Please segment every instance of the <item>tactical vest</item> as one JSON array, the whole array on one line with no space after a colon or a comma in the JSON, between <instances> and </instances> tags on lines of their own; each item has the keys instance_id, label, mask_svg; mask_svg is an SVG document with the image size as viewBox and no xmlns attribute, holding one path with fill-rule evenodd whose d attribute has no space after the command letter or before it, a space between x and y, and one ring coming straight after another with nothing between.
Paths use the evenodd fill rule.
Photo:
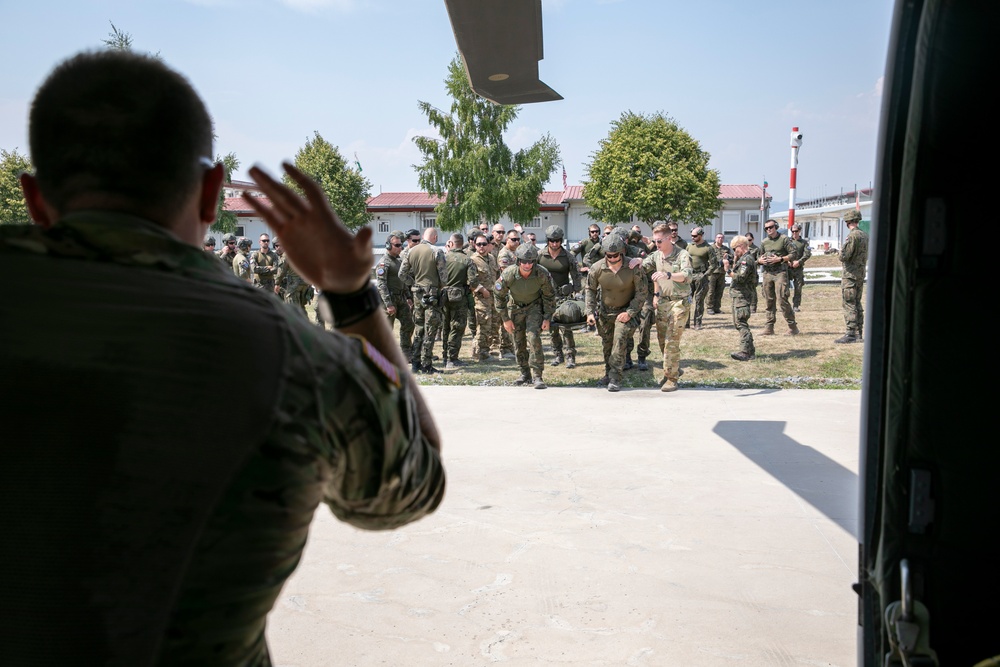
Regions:
<instances>
[{"instance_id":1,"label":"tactical vest","mask_svg":"<svg viewBox=\"0 0 1000 667\"><path fill-rule=\"evenodd\" d=\"M408 251L409 264L414 280L414 287L441 287L437 263L437 255L438 249L428 243L422 242Z\"/></svg>"},{"instance_id":2,"label":"tactical vest","mask_svg":"<svg viewBox=\"0 0 1000 667\"><path fill-rule=\"evenodd\" d=\"M539 257L538 264L546 269L550 274L556 287L558 288L570 283L570 266L571 262L569 254L562 248L559 254L554 260L549 254L547 250L541 253Z\"/></svg>"}]
</instances>

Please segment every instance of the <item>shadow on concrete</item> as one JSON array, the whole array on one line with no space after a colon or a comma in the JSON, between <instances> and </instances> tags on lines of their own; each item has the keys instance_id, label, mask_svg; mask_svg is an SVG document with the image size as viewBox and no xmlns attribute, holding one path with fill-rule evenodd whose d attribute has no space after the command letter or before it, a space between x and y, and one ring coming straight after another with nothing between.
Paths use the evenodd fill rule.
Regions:
<instances>
[{"instance_id":1,"label":"shadow on concrete","mask_svg":"<svg viewBox=\"0 0 1000 667\"><path fill-rule=\"evenodd\" d=\"M802 444L784 434L785 421L719 421L712 430L771 476L853 536L857 538L858 475L811 447Z\"/></svg>"}]
</instances>

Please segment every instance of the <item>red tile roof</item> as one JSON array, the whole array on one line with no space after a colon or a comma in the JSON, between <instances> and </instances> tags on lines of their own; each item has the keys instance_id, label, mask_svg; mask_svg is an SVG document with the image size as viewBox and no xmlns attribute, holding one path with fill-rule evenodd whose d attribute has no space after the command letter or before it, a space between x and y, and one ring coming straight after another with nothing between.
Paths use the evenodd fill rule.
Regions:
<instances>
[{"instance_id":1,"label":"red tile roof","mask_svg":"<svg viewBox=\"0 0 1000 667\"><path fill-rule=\"evenodd\" d=\"M442 199L424 192L387 192L370 197L367 201L368 209L433 209Z\"/></svg>"},{"instance_id":2,"label":"red tile roof","mask_svg":"<svg viewBox=\"0 0 1000 667\"><path fill-rule=\"evenodd\" d=\"M583 186L579 185L575 185L573 186L569 186L564 190L563 201L576 200L584 200L583 190Z\"/></svg>"},{"instance_id":3,"label":"red tile roof","mask_svg":"<svg viewBox=\"0 0 1000 667\"><path fill-rule=\"evenodd\" d=\"M719 198L728 199L751 199L759 201L761 197L761 193L762 189L760 185L720 185L720 193ZM771 194L766 196L771 199Z\"/></svg>"}]
</instances>

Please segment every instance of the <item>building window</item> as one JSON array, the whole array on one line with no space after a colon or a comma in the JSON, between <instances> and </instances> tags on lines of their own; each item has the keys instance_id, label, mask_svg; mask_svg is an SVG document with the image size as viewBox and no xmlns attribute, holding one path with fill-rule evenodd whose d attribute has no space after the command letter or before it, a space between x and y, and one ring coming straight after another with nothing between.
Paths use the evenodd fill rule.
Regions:
<instances>
[{"instance_id":1,"label":"building window","mask_svg":"<svg viewBox=\"0 0 1000 667\"><path fill-rule=\"evenodd\" d=\"M422 226L425 230L426 229L432 228L436 226L436 217L426 217L426 215L423 219Z\"/></svg>"},{"instance_id":2,"label":"building window","mask_svg":"<svg viewBox=\"0 0 1000 667\"><path fill-rule=\"evenodd\" d=\"M387 233L390 231L389 226L389 220L384 220L378 219L378 231L381 233Z\"/></svg>"},{"instance_id":3,"label":"building window","mask_svg":"<svg viewBox=\"0 0 1000 667\"><path fill-rule=\"evenodd\" d=\"M541 224L541 216L537 216L529 222L523 226L523 228L530 229L540 229L542 225Z\"/></svg>"},{"instance_id":4,"label":"building window","mask_svg":"<svg viewBox=\"0 0 1000 667\"><path fill-rule=\"evenodd\" d=\"M234 234L238 237L246 236L245 235L245 230L244 226L240 225L237 225Z\"/></svg>"}]
</instances>

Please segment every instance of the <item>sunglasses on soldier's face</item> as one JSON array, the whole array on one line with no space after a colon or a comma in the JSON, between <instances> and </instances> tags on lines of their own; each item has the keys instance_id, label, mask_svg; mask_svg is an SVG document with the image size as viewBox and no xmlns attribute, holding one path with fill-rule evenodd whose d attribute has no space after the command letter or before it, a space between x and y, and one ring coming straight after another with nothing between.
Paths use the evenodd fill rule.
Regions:
<instances>
[{"instance_id":1,"label":"sunglasses on soldier's face","mask_svg":"<svg viewBox=\"0 0 1000 667\"><path fill-rule=\"evenodd\" d=\"M621 256L621 255L620 251L619 253L605 253L605 257L609 259L616 259Z\"/></svg>"},{"instance_id":2,"label":"sunglasses on soldier's face","mask_svg":"<svg viewBox=\"0 0 1000 667\"><path fill-rule=\"evenodd\" d=\"M485 247L489 245L488 243L482 242L477 242L475 245L478 247Z\"/></svg>"}]
</instances>

